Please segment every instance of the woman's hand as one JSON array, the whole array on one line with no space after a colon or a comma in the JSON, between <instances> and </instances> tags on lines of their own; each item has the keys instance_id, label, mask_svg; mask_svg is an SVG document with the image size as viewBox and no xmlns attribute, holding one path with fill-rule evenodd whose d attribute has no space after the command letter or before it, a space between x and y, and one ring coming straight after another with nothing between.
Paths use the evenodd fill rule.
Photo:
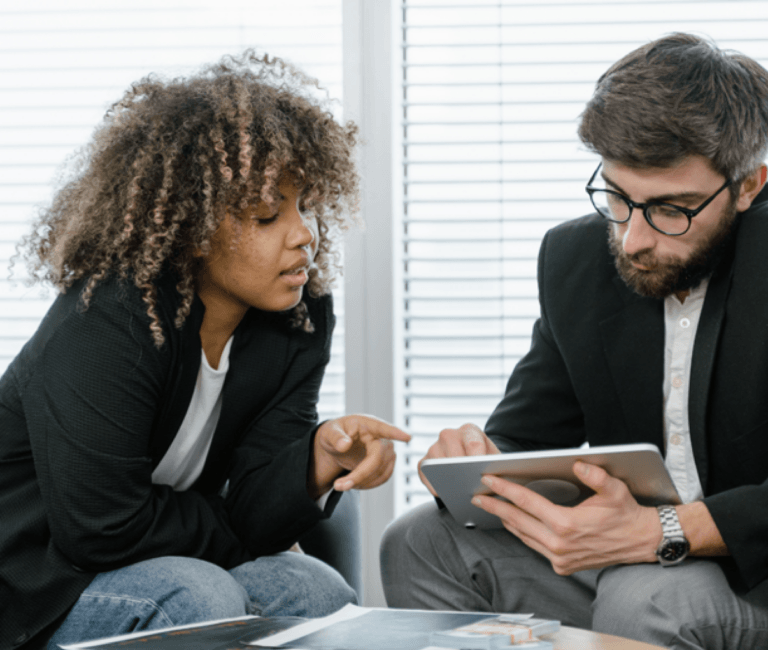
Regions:
<instances>
[{"instance_id":1,"label":"woman's hand","mask_svg":"<svg viewBox=\"0 0 768 650\"><path fill-rule=\"evenodd\" d=\"M352 489L368 489L379 486L388 480L393 470L396 457L392 440L409 441L411 436L398 428L372 416L360 415L349 415L322 423L314 438L314 449L308 477L308 491L311 497L316 499L332 488L342 492Z\"/></svg>"}]
</instances>

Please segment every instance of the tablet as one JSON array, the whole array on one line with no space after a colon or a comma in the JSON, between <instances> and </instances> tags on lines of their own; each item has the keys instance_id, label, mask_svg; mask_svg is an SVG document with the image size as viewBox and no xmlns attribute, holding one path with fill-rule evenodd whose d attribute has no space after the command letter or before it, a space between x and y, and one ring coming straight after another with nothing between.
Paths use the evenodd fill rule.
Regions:
<instances>
[{"instance_id":1,"label":"tablet","mask_svg":"<svg viewBox=\"0 0 768 650\"><path fill-rule=\"evenodd\" d=\"M611 475L624 481L641 505L680 505L681 500L668 473L659 450L654 444L636 444L603 446L587 448L531 451L489 455L433 459L426 459L420 468L456 521L468 528L501 528L502 524L499 518L471 504L473 495L492 493L481 482L482 474L494 474L527 487L560 505L574 506L595 493L580 481L573 472L573 464L579 459L605 468Z\"/></svg>"}]
</instances>

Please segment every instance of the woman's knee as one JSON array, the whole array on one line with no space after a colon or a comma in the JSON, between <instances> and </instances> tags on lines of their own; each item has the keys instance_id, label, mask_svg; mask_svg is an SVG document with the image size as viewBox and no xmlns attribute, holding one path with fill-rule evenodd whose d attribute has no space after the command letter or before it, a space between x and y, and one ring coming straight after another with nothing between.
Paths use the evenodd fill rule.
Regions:
<instances>
[{"instance_id":1,"label":"woman's knee","mask_svg":"<svg viewBox=\"0 0 768 650\"><path fill-rule=\"evenodd\" d=\"M265 616L292 616L315 617L328 615L348 604L357 602L357 594L337 571L318 559L302 553L286 552L263 557L230 570L231 575L247 592L250 602L249 613Z\"/></svg>"},{"instance_id":2,"label":"woman's knee","mask_svg":"<svg viewBox=\"0 0 768 650\"><path fill-rule=\"evenodd\" d=\"M247 599L242 588L227 571L212 563L193 558L171 556L152 559L111 572L100 574L88 588L85 593L103 593L124 594L128 597L152 603L175 625L219 618L227 618L245 615Z\"/></svg>"},{"instance_id":3,"label":"woman's knee","mask_svg":"<svg viewBox=\"0 0 768 650\"><path fill-rule=\"evenodd\" d=\"M190 558L163 557L137 563L117 570L98 574L81 595L49 642L48 648L58 648L59 644L67 644L144 630L154 630L167 627L201 622L206 620L237 617L246 614L247 597L241 586L223 569L210 563Z\"/></svg>"}]
</instances>

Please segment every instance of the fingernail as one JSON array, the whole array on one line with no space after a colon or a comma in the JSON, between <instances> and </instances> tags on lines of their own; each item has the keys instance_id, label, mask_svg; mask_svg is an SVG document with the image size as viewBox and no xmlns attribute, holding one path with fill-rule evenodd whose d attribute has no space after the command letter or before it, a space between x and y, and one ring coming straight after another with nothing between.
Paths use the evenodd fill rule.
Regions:
<instances>
[{"instance_id":1,"label":"fingernail","mask_svg":"<svg viewBox=\"0 0 768 650\"><path fill-rule=\"evenodd\" d=\"M492 487L494 481L492 477L488 476L484 476L481 478L481 482L485 485L489 487Z\"/></svg>"},{"instance_id":2,"label":"fingernail","mask_svg":"<svg viewBox=\"0 0 768 650\"><path fill-rule=\"evenodd\" d=\"M344 491L352 487L352 480L341 480L336 482L334 488L338 491Z\"/></svg>"},{"instance_id":3,"label":"fingernail","mask_svg":"<svg viewBox=\"0 0 768 650\"><path fill-rule=\"evenodd\" d=\"M481 504L482 502L480 497L478 496L474 496L471 501L473 505L477 506L481 506Z\"/></svg>"}]
</instances>

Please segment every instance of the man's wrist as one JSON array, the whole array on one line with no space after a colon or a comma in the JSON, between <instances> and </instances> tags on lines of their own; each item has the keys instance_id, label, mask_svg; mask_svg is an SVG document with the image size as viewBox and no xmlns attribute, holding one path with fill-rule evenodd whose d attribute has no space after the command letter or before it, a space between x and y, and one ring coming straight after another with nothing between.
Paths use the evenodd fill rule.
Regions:
<instances>
[{"instance_id":1,"label":"man's wrist","mask_svg":"<svg viewBox=\"0 0 768 650\"><path fill-rule=\"evenodd\" d=\"M657 508L662 530L662 538L655 552L656 557L662 566L668 567L680 564L690 553L690 544L680 524L675 505L664 505Z\"/></svg>"},{"instance_id":2,"label":"man's wrist","mask_svg":"<svg viewBox=\"0 0 768 650\"><path fill-rule=\"evenodd\" d=\"M661 523L656 508L644 505L642 509L643 515L638 521L638 525L642 527L642 531L645 535L642 538L642 557L637 561L649 563L657 563L656 551L662 538L662 534Z\"/></svg>"},{"instance_id":3,"label":"man's wrist","mask_svg":"<svg viewBox=\"0 0 768 650\"><path fill-rule=\"evenodd\" d=\"M690 544L690 555L699 556L726 556L731 555L704 501L697 501L680 506L676 509L681 526Z\"/></svg>"}]
</instances>

